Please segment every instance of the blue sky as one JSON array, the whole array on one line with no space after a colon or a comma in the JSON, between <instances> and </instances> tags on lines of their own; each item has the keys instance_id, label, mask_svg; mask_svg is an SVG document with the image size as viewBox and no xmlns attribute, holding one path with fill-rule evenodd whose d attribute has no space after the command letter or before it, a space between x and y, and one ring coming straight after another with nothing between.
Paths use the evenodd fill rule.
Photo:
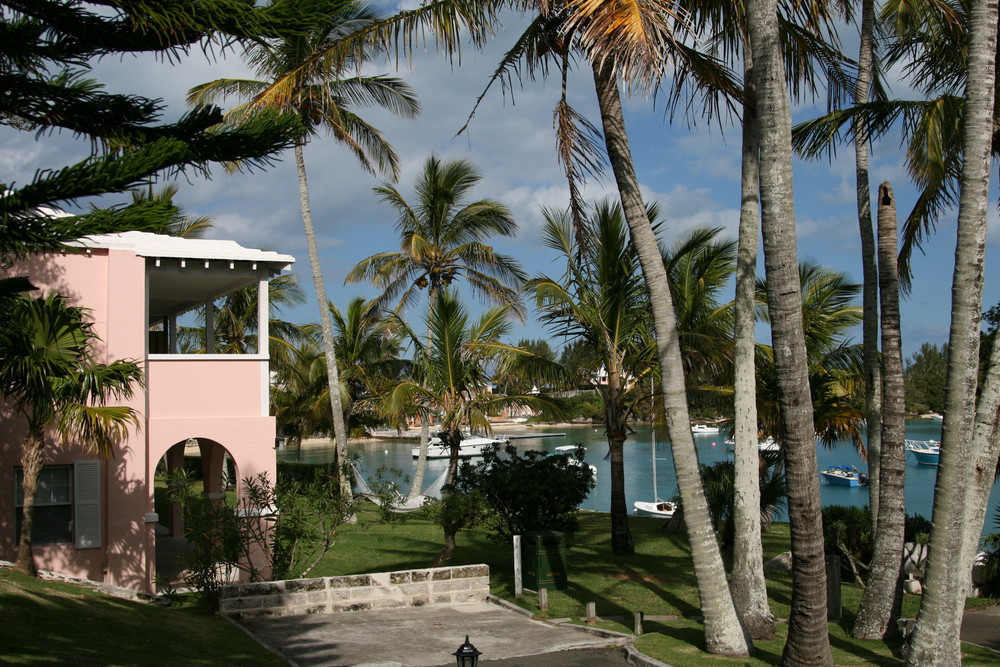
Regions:
<instances>
[{"instance_id":1,"label":"blue sky","mask_svg":"<svg viewBox=\"0 0 1000 667\"><path fill-rule=\"evenodd\" d=\"M482 54L466 49L458 66L435 54L432 45L412 59L412 67L398 72L419 94L424 113L418 120L401 120L379 111L362 114L383 131L400 155L402 168L397 187L406 194L428 155L472 160L484 174L475 196L496 198L510 206L521 228L517 238L496 240L495 248L520 260L530 274L561 270L554 253L540 246L541 206L565 207L568 191L554 155L552 112L558 93L557 82L532 81L505 98L497 88L484 102L467 133L455 137L516 30L511 28ZM739 130L731 123L690 126L680 117L670 124L661 104L634 96L626 101L627 122L637 169L647 200L658 200L665 215L667 243L694 225L722 226L735 237L739 203ZM370 286L343 286L344 275L361 259L373 253L398 249L394 212L379 202L371 190L381 181L361 171L353 157L328 137L318 137L306 149L314 218L320 241L325 280L330 298L341 307L356 295L373 296ZM295 269L309 295L308 304L283 314L286 319L311 322L317 318L299 212L294 162L290 151L267 172L232 176L218 170L212 180L181 180L178 201L191 214L214 216L217 227L208 235L296 255ZM844 272L860 283L859 243L854 198L853 152L845 146L834 160L795 164L795 192L800 257ZM938 230L913 261L915 276L912 295L902 304L904 352L908 355L926 341L939 344L947 341L955 233L954 212L939 223ZM181 113L187 88L217 78L246 75L238 55L210 60L197 51L175 66L145 57L103 60L94 72L111 90L164 98L167 119ZM0 126L0 180L26 183L37 169L57 168L86 155L88 144L60 135L35 140L35 135ZM887 179L894 187L902 220L915 198L902 162L898 135L890 135L875 147L872 160L872 188ZM984 308L1000 301L1000 281L992 278L1000 247L1000 222L994 196L990 214ZM599 124L592 81L579 74L571 82L572 103L593 122ZM795 122L819 115L826 109L824 98L796 106ZM608 178L588 183L584 192L591 201L615 193ZM530 320L514 337L548 337L538 324ZM901 97L908 93L898 82L893 88ZM371 71L391 71L390 63Z\"/></svg>"}]
</instances>

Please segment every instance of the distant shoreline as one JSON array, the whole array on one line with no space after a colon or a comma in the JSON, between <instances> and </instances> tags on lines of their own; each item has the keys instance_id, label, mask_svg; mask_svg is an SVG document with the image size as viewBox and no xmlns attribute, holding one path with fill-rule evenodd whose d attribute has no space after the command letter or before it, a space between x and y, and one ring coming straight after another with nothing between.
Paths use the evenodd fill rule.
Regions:
<instances>
[{"instance_id":1,"label":"distant shoreline","mask_svg":"<svg viewBox=\"0 0 1000 667\"><path fill-rule=\"evenodd\" d=\"M547 429L556 428L587 427L602 428L602 424L594 422L564 422L542 423L508 422L491 423L492 431L498 433L507 433L521 431L530 431L543 428ZM352 443L362 443L380 441L418 441L420 437L420 428L411 428L398 432L394 430L378 431L369 437L348 439ZM302 441L303 447L328 447L333 445L333 438L307 438ZM926 414L908 415L906 419L921 420L932 420L938 417L933 413ZM699 423L719 423L712 420L704 420ZM638 424L644 424L648 422L632 422Z\"/></svg>"}]
</instances>

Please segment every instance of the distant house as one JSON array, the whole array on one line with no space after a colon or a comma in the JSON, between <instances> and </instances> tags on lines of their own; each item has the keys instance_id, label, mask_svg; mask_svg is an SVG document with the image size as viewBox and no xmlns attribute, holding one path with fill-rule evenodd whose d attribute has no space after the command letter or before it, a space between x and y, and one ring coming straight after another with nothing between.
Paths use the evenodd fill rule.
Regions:
<instances>
[{"instance_id":1,"label":"distant house","mask_svg":"<svg viewBox=\"0 0 1000 667\"><path fill-rule=\"evenodd\" d=\"M176 506L169 521L154 512L154 476L161 460L168 469L182 466L185 453L200 455L206 493L215 498L224 495L227 478L224 462L227 455L234 463L237 481L262 472L275 479L275 419L269 416L268 319L268 280L292 266L293 256L242 247L233 241L185 239L140 232L82 238L78 251L40 253L17 268L45 293L59 292L72 304L85 307L101 341L97 347L104 360L132 359L141 361L146 377L145 389L138 392L130 405L140 413L142 428L118 446L112 459L104 461L79 447L47 448L35 513L34 552L38 567L142 591L152 591L156 570L156 524L162 520L178 535L183 526ZM214 354L212 301L252 284L258 289L259 351L255 354ZM0 410L0 559L14 559L20 511L20 452L25 427L11 416L10 408ZM202 305L206 307L206 354L178 354L177 317Z\"/></svg>"}]
</instances>

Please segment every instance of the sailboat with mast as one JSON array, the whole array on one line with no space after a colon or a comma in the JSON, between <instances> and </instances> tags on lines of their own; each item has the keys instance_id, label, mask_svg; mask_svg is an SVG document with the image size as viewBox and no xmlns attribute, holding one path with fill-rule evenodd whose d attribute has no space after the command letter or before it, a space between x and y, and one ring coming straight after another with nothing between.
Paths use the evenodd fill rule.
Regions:
<instances>
[{"instance_id":1,"label":"sailboat with mast","mask_svg":"<svg viewBox=\"0 0 1000 667\"><path fill-rule=\"evenodd\" d=\"M650 431L651 441L653 502L637 501L633 503L634 513L639 516L666 518L672 518L677 509L676 503L662 500L658 495L657 478L656 436L655 425L655 419L651 419Z\"/></svg>"}]
</instances>

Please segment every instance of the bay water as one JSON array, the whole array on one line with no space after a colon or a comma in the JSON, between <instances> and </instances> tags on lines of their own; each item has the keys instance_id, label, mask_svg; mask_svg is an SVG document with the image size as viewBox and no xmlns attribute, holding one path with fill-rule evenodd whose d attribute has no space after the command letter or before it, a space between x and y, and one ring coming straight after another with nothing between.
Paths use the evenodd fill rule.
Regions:
<instances>
[{"instance_id":1,"label":"bay water","mask_svg":"<svg viewBox=\"0 0 1000 667\"><path fill-rule=\"evenodd\" d=\"M529 437L512 439L511 443L520 450L540 450L552 453L558 446L582 444L586 449L586 461L597 468L596 486L582 505L583 509L607 512L610 506L610 479L607 441L602 427L590 425L509 427L497 434ZM633 502L654 500L652 435L648 426L638 425L625 444L626 499L630 511ZM403 475L412 477L416 461L410 453L416 439L370 440L349 443L349 454L359 456L361 474L368 475L381 466L401 471ZM907 454L905 493L907 514L931 518L937 467L917 465L911 454ZM670 447L664 434L658 432L655 450L657 496L668 501L677 494L676 480ZM853 465L866 474L868 466L860 457L850 441L841 441L830 447L817 444L818 463L821 470L833 465ZM864 506L868 504L868 487L846 487L821 483L821 498L824 506L835 505ZM732 459L731 447L725 445L725 434L694 434L700 462L706 464ZM293 449L279 449L278 460L308 463L332 461L333 445L308 445L299 452ZM907 438L917 440L941 440L941 421L912 420L907 422ZM1000 485L994 485L983 533L1000 532L997 511L1000 506ZM447 459L432 459L427 462L425 486L435 479L447 467ZM783 510L776 518L780 521L788 520Z\"/></svg>"}]
</instances>

